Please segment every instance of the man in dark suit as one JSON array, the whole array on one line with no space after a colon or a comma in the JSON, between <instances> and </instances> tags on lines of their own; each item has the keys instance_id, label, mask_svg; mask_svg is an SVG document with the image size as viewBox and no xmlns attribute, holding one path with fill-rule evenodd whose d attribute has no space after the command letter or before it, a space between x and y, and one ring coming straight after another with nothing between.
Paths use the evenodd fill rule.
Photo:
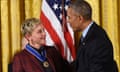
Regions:
<instances>
[{"instance_id":1,"label":"man in dark suit","mask_svg":"<svg viewBox=\"0 0 120 72\"><path fill-rule=\"evenodd\" d=\"M95 23L92 19L92 10L90 5L85 1L77 1L75 2L70 4L68 9L67 12L68 17L68 21L73 29L74 31L78 31L82 32L81 38L80 40L78 49L77 54L77 58L75 63L76 67L76 72L115 72L116 67L114 63L113 54L113 47L111 42L107 34L104 29L103 29Z\"/></svg>"}]
</instances>

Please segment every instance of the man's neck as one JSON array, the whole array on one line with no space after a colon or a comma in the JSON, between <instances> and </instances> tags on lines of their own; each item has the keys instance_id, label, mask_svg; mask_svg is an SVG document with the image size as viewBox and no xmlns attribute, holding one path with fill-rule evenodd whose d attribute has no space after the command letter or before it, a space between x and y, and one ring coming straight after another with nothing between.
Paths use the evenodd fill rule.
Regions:
<instances>
[{"instance_id":1,"label":"man's neck","mask_svg":"<svg viewBox=\"0 0 120 72\"><path fill-rule=\"evenodd\" d=\"M81 32L83 32L88 26L92 21L93 20L86 20L88 21L84 21L83 26L83 28Z\"/></svg>"}]
</instances>

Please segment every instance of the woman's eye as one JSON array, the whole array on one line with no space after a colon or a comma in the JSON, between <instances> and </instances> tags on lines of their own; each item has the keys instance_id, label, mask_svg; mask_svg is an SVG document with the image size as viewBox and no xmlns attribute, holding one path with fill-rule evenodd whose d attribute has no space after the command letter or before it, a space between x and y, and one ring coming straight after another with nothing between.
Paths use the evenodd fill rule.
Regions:
<instances>
[{"instance_id":1,"label":"woman's eye","mask_svg":"<svg viewBox=\"0 0 120 72\"><path fill-rule=\"evenodd\" d=\"M44 30L40 30L37 32L41 33L45 31Z\"/></svg>"}]
</instances>

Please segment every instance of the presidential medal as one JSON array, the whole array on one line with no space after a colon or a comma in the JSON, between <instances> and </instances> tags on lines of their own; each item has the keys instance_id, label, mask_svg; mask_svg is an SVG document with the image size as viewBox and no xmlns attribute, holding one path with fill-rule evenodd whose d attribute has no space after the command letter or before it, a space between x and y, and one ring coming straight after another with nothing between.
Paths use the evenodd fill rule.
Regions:
<instances>
[{"instance_id":1,"label":"presidential medal","mask_svg":"<svg viewBox=\"0 0 120 72\"><path fill-rule=\"evenodd\" d=\"M44 63L43 61L43 66L47 68L48 66L49 68L49 64L46 60Z\"/></svg>"}]
</instances>

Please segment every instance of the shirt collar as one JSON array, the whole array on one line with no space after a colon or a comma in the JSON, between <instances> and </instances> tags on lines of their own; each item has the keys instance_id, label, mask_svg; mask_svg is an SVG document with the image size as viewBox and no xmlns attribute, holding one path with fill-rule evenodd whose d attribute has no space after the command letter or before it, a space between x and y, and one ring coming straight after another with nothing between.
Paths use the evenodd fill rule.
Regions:
<instances>
[{"instance_id":1,"label":"shirt collar","mask_svg":"<svg viewBox=\"0 0 120 72\"><path fill-rule=\"evenodd\" d=\"M84 29L82 33L83 38L85 38L85 36L86 36L88 31L92 25L93 24L93 20L87 27L86 29L85 27L85 31Z\"/></svg>"}]
</instances>

